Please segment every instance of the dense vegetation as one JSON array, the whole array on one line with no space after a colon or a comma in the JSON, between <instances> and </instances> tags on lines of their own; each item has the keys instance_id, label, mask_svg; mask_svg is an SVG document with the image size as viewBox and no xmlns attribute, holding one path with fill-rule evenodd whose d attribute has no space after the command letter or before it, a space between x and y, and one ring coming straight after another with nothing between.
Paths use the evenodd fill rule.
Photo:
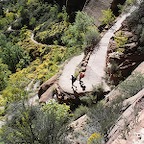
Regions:
<instances>
[{"instance_id":1,"label":"dense vegetation","mask_svg":"<svg viewBox=\"0 0 144 144\"><path fill-rule=\"evenodd\" d=\"M0 114L1 118L4 118L6 114L9 116L4 127L0 131L1 135L0 138L1 142L8 143L58 143L64 143L62 138L64 130L62 126L68 121L70 110L68 106L64 105L60 105L55 102L51 102L42 108L38 106L30 106L26 103L30 97L34 95L33 89L27 90L28 84L32 82L35 83L39 82L40 83L44 82L58 72L61 67L61 65L64 61L72 56L81 52L88 46L96 44L99 39L99 35L93 19L83 12L77 12L74 23L69 23L69 17L66 11L66 8L60 6L54 1L48 2L41 0L9 0L7 1L0 1L0 73L0 107L1 105Z\"/></svg>"},{"instance_id":2,"label":"dense vegetation","mask_svg":"<svg viewBox=\"0 0 144 144\"><path fill-rule=\"evenodd\" d=\"M75 19L75 23L70 23L68 14L66 12L65 7L62 8L57 4L53 2L47 2L39 0L20 0L22 1L17 0L13 1L4 1L0 2L1 4L0 21L0 48L1 68L6 70L6 75L0 75L3 83L0 89L4 99L9 102L14 102L16 99L19 100L19 98L14 96L15 92L19 95L21 90L25 88L28 83L32 80L36 81L40 80L41 83L45 81L58 72L60 66L65 60L73 55L80 53L85 47L90 45L96 43L98 39L98 34L97 29L92 18L91 18L86 14L82 12L78 12Z\"/></svg>"},{"instance_id":3,"label":"dense vegetation","mask_svg":"<svg viewBox=\"0 0 144 144\"><path fill-rule=\"evenodd\" d=\"M110 128L120 115L121 113L122 104L123 100L132 96L142 89L144 84L144 78L140 75L126 82L121 84L122 94L123 98L119 98L112 102L111 104L107 105L102 101L98 102L104 95L103 90L101 86L97 87L94 91L85 97L81 97L81 104L73 113L70 109L70 107L64 104L59 104L52 100L44 106L30 106L28 102L29 98L35 94L33 90L27 90L28 86L31 82L35 83L39 82L42 83L58 72L63 62L67 59L83 51L86 47L94 45L99 41L99 34L92 18L83 12L77 12L74 23L70 23L69 18L65 7L61 8L55 1L47 2L44 0L10 0L8 1L0 1L0 82L0 106L5 109L0 109L0 117L8 116L5 125L0 130L0 143L8 143L12 144L19 143L46 144L59 144L69 143L65 140L67 132L67 124L85 114L89 116L91 120L87 129L96 128L89 133L94 133L89 137L84 137L86 142L88 138L88 144L103 142ZM142 50L143 44L143 26L137 26L131 21L137 21L135 14L129 21L131 29L137 27L138 31L136 30L139 36L141 47L138 49ZM110 9L103 11L104 15L101 23L109 25L115 18ZM139 15L141 19L143 13ZM144 21L139 21L140 25ZM117 36L121 37L121 33ZM125 39L121 42L125 43ZM121 45L118 40L118 45Z\"/></svg>"},{"instance_id":4,"label":"dense vegetation","mask_svg":"<svg viewBox=\"0 0 144 144\"><path fill-rule=\"evenodd\" d=\"M11 144L20 143L42 144L53 144L64 143L64 133L66 128L65 125L69 117L69 106L59 104L54 101L50 101L50 103L41 108L37 106L30 106L26 104L26 101L21 101L17 103L13 103L7 113L11 116L10 117L5 125L2 129L3 132L1 134L3 141L3 142Z\"/></svg>"}]
</instances>

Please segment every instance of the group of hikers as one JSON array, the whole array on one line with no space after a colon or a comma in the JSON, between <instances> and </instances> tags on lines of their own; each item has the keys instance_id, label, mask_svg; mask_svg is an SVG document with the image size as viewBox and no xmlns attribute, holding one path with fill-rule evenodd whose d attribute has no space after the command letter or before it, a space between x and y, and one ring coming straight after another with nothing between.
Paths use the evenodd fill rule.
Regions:
<instances>
[{"instance_id":1,"label":"group of hikers","mask_svg":"<svg viewBox=\"0 0 144 144\"><path fill-rule=\"evenodd\" d=\"M74 89L74 86L77 89L77 87L74 84L77 79L77 77L79 81L79 83L83 91L86 89L86 87L83 82L83 83L82 78L84 78L85 74L84 72L80 72L78 75L71 75L71 81L72 81L72 89ZM79 77L78 77L79 76Z\"/></svg>"},{"instance_id":2,"label":"group of hikers","mask_svg":"<svg viewBox=\"0 0 144 144\"><path fill-rule=\"evenodd\" d=\"M77 81L75 80L79 80L79 83L83 91L85 91L86 87L83 82L82 79L83 78L84 78L86 70L86 67L88 63L88 61L90 57L91 53L93 50L94 46L88 46L90 47L86 47L84 53L85 56L84 57L80 64L78 65L75 71L74 75L71 75L72 87L73 91L75 86L76 90L78 88L73 84Z\"/></svg>"}]
</instances>

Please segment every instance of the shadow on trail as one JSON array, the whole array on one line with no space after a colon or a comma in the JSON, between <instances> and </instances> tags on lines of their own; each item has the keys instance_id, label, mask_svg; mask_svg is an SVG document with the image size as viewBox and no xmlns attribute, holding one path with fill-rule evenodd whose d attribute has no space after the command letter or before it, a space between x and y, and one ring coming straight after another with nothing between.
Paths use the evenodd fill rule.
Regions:
<instances>
[{"instance_id":1,"label":"shadow on trail","mask_svg":"<svg viewBox=\"0 0 144 144\"><path fill-rule=\"evenodd\" d=\"M81 87L84 92L86 88L86 87L83 82L82 80L79 81L80 87Z\"/></svg>"},{"instance_id":2,"label":"shadow on trail","mask_svg":"<svg viewBox=\"0 0 144 144\"><path fill-rule=\"evenodd\" d=\"M75 95L76 92L77 94L77 86L74 85L74 84L77 79L77 78L72 75L71 74L72 87L71 87ZM84 92L86 88L86 86L84 84L84 83L81 79L80 77L79 81L80 87L81 87Z\"/></svg>"}]
</instances>

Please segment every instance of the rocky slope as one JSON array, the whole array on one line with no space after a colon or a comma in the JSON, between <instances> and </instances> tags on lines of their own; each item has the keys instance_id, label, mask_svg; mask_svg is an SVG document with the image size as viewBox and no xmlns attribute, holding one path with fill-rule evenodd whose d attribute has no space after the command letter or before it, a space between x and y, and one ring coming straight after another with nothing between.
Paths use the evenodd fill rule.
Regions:
<instances>
[{"instance_id":1,"label":"rocky slope","mask_svg":"<svg viewBox=\"0 0 144 144\"><path fill-rule=\"evenodd\" d=\"M102 16L102 10L105 10L111 7L111 4L113 0L106 0L108 1L102 0L89 0L85 3L85 7L84 5L83 11L87 13L89 15L94 17L95 23L98 27L101 23L100 20L100 19Z\"/></svg>"},{"instance_id":2,"label":"rocky slope","mask_svg":"<svg viewBox=\"0 0 144 144\"><path fill-rule=\"evenodd\" d=\"M144 120L143 114L144 110L144 78L141 84L142 86L139 92L134 95L128 99L126 99L123 103L123 109L122 107L123 112L122 114L114 125L109 134L108 135L109 140L108 140L107 144L115 144L118 142L121 144L135 144L136 141L140 143L137 144L139 144L143 143L144 135L143 131L144 129L144 124L143 126ZM123 84L119 84L117 88L112 91L107 97L108 103L109 103L115 99L115 98L123 95L121 89L121 85ZM132 80L134 76L134 74L141 73L144 77L144 72L143 68L144 66L144 62L143 62L133 71L132 75L127 78L123 83L126 83L126 81L131 81L132 83L131 78ZM135 84L136 85L132 88L134 89L134 87L138 87L138 84ZM133 80L133 85L131 82L131 86L134 85L134 81ZM139 78L135 79L138 80L138 79ZM131 90L132 92L132 89Z\"/></svg>"},{"instance_id":3,"label":"rocky slope","mask_svg":"<svg viewBox=\"0 0 144 144\"><path fill-rule=\"evenodd\" d=\"M120 113L121 113L119 117L110 129L107 136L106 142L101 142L108 144L144 144L144 124L143 126L144 120L144 68L143 37L143 20L144 10L143 12L144 3L142 3L139 9L135 12L124 22L122 26L115 34L111 39L109 46L108 56L107 63L107 72L112 83L118 85L105 97L105 105L111 105L113 101L118 100L116 99L121 99L122 103L122 107ZM97 127L93 125L89 125L90 119L86 114L70 124L71 132L68 136L68 140L72 143L76 143L85 144L87 139L92 136L94 132L93 127L97 133ZM120 80L124 80L122 83L118 84Z\"/></svg>"},{"instance_id":4,"label":"rocky slope","mask_svg":"<svg viewBox=\"0 0 144 144\"><path fill-rule=\"evenodd\" d=\"M107 140L106 141L102 140L102 144L137 144L143 144L144 136L144 124L143 126L144 120L144 92L144 71L143 66L144 68L144 63L143 61L133 72L133 74L128 77L123 83L118 85L117 87L106 96L103 102L106 105L111 105L115 100L120 98L121 100L121 96L126 94L122 87L123 84L127 84L127 88L125 89L130 89L130 87L133 87L134 90L138 85L138 84L134 82L133 78L138 79L139 76L136 74L140 73L143 77L143 81L139 81L142 85L131 96L122 102L121 114L111 128L107 136ZM67 138L70 143L74 143L75 144L79 143L82 144L86 144L88 139L94 132L98 133L98 130L97 132L99 126L96 124L92 123L92 119L86 114L76 120L69 125L69 128L70 132ZM128 86L128 82L132 86L129 87Z\"/></svg>"},{"instance_id":5,"label":"rocky slope","mask_svg":"<svg viewBox=\"0 0 144 144\"><path fill-rule=\"evenodd\" d=\"M118 10L119 12L118 6L119 4L123 5L126 0L87 0L83 9L83 11L87 13L89 15L94 17L95 23L98 27L99 26L101 25L101 21L100 20L103 15L102 11L105 10L106 10L110 8L117 17L119 14Z\"/></svg>"},{"instance_id":6,"label":"rocky slope","mask_svg":"<svg viewBox=\"0 0 144 144\"><path fill-rule=\"evenodd\" d=\"M114 32L118 30L121 26L121 24L125 19L125 18L131 14L131 12L128 12L128 13L121 15L123 16L118 18L116 23L111 28L103 37L97 46L95 46L93 51L91 54L91 52L85 57L87 58L82 58L84 57L83 54L75 57L70 60L64 67L61 75L60 75L58 83L61 88L65 93L74 94L74 98L76 94L83 93L87 92L92 91L94 86L96 87L102 83L104 83L103 79L105 75L105 68L107 48L109 43L109 39L112 37ZM71 81L71 75L74 74L78 66L79 65L86 65L82 67L84 67L84 71L85 75L83 79L82 78L83 83L85 86L86 87L85 90L82 89L80 83L79 85L79 80L76 81L74 85L78 88L76 90L72 88ZM39 88L46 92L48 94L44 94L45 96L43 97L46 97L46 95L48 100L49 95L49 93L51 98L52 93L51 89L48 88L51 86L48 84L50 80L43 85L49 85L46 89L45 91L42 86ZM63 94L59 94L63 99L67 99L67 95L63 96L61 96ZM57 89L57 85L51 85ZM106 91L108 90L107 87L103 86ZM55 93L58 94L57 98L58 97L59 97L58 92ZM84 63L82 63L83 59L84 59ZM41 97L41 94L38 96ZM58 79L58 77L54 80ZM59 91L60 90L55 90L58 91Z\"/></svg>"},{"instance_id":7,"label":"rocky slope","mask_svg":"<svg viewBox=\"0 0 144 144\"><path fill-rule=\"evenodd\" d=\"M142 8L144 4L142 2L142 4L138 10L132 14L132 16L127 19L122 25L122 26L114 35L111 39L109 45L108 55L107 62L107 72L109 79L113 84L117 85L120 81L125 79L128 75L130 75L133 70L143 61L144 61L144 55L143 38L144 32L143 34L144 28L144 20L143 22L144 16L144 12L143 8Z\"/></svg>"},{"instance_id":8,"label":"rocky slope","mask_svg":"<svg viewBox=\"0 0 144 144\"><path fill-rule=\"evenodd\" d=\"M100 19L102 16L102 10L107 10L108 8L112 9L112 10L117 17L119 14L118 9L119 11L118 6L119 4L123 5L126 0L83 0L79 1L75 0L61 0L63 1L56 0L57 3L62 7L64 4L66 7L66 9L70 17L70 21L74 21L75 13L75 12L83 10L85 12L89 15L94 17L95 23L98 26L102 25L101 24Z\"/></svg>"}]
</instances>

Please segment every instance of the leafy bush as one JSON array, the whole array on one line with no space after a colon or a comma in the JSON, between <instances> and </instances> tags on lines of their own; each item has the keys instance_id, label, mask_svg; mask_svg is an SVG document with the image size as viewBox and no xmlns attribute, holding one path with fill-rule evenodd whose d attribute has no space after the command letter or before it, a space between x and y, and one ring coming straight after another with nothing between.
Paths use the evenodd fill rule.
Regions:
<instances>
[{"instance_id":1,"label":"leafy bush","mask_svg":"<svg viewBox=\"0 0 144 144\"><path fill-rule=\"evenodd\" d=\"M112 11L110 10L112 9L107 9L109 10L102 10L102 14L103 14L102 18L99 20L103 23L101 24L110 25L115 19L115 17Z\"/></svg>"},{"instance_id":2,"label":"leafy bush","mask_svg":"<svg viewBox=\"0 0 144 144\"><path fill-rule=\"evenodd\" d=\"M102 144L102 137L100 133L93 133L88 139L87 144Z\"/></svg>"},{"instance_id":3,"label":"leafy bush","mask_svg":"<svg viewBox=\"0 0 144 144\"><path fill-rule=\"evenodd\" d=\"M76 109L73 114L74 121L75 120L79 118L88 112L88 107L81 105L77 108Z\"/></svg>"},{"instance_id":4,"label":"leafy bush","mask_svg":"<svg viewBox=\"0 0 144 144\"><path fill-rule=\"evenodd\" d=\"M58 22L60 23L55 23L47 24L49 25L45 28L44 29L45 29L47 30L43 30L43 27L43 26L40 27L39 25L39 28L36 32L35 30L36 34L35 39L40 42L42 43L49 44L53 44L55 40L59 41L60 44L62 42L60 41L62 33L64 33L65 30L67 26L66 27L66 23L62 22ZM47 25L46 22L44 26Z\"/></svg>"},{"instance_id":5,"label":"leafy bush","mask_svg":"<svg viewBox=\"0 0 144 144\"><path fill-rule=\"evenodd\" d=\"M8 85L2 92L2 97L3 97L5 101L7 101L8 104L19 101L23 99L26 99L28 95L27 91L25 89L26 85L28 84L29 80L23 76L24 77L22 77L22 76L18 78L20 79L9 79L12 81L9 81Z\"/></svg>"},{"instance_id":6,"label":"leafy bush","mask_svg":"<svg viewBox=\"0 0 144 144\"><path fill-rule=\"evenodd\" d=\"M50 110L44 110L43 112L43 107L41 110L39 107L33 106L29 106L23 102L13 104L9 109L9 113L11 117L2 128L2 134L1 134L3 142L8 143L14 144L17 143L22 143L41 144L64 144L64 136L65 128L63 127L65 122L68 117L68 115L64 117L61 116L63 115L56 115L59 113L55 114L56 110L52 108L52 104L46 107ZM58 111L61 113L66 114L67 109L65 106L60 110ZM51 107L50 109L47 107Z\"/></svg>"},{"instance_id":7,"label":"leafy bush","mask_svg":"<svg viewBox=\"0 0 144 144\"><path fill-rule=\"evenodd\" d=\"M12 28L16 29L20 29L25 25L30 29L34 29L35 27L36 26L43 23L47 21L49 23L54 22L58 22L67 19L65 14L64 8L60 13L60 9L59 7L54 1L49 2L36 0L32 1L20 0L22 1L7 1L2 7L4 10L9 9L10 12L5 11L6 15L2 16L4 17L3 21L0 21L0 27L2 27L2 29L5 25L4 24L8 25L8 24L12 23ZM14 23L11 22L15 19L13 18L17 19ZM0 12L3 14L2 12L4 11Z\"/></svg>"},{"instance_id":8,"label":"leafy bush","mask_svg":"<svg viewBox=\"0 0 144 144\"><path fill-rule=\"evenodd\" d=\"M10 23L11 22L14 20L15 16L16 15L12 12L8 12L6 13L6 17Z\"/></svg>"},{"instance_id":9,"label":"leafy bush","mask_svg":"<svg viewBox=\"0 0 144 144\"><path fill-rule=\"evenodd\" d=\"M100 38L99 39L99 34L97 30L98 29L95 29L91 27L89 27L88 30L85 35L84 40L84 45L87 46L96 45L98 42Z\"/></svg>"},{"instance_id":10,"label":"leafy bush","mask_svg":"<svg viewBox=\"0 0 144 144\"><path fill-rule=\"evenodd\" d=\"M126 3L125 3L127 6L132 5L137 3L137 0L126 0Z\"/></svg>"},{"instance_id":11,"label":"leafy bush","mask_svg":"<svg viewBox=\"0 0 144 144\"><path fill-rule=\"evenodd\" d=\"M0 60L0 91L4 89L6 86L8 82L8 78L11 73L8 69L8 66L5 64L3 64L1 58Z\"/></svg>"},{"instance_id":12,"label":"leafy bush","mask_svg":"<svg viewBox=\"0 0 144 144\"><path fill-rule=\"evenodd\" d=\"M0 96L0 107L3 106L5 106L6 102L6 101L2 96L1 94ZM3 109L2 110L3 112Z\"/></svg>"},{"instance_id":13,"label":"leafy bush","mask_svg":"<svg viewBox=\"0 0 144 144\"><path fill-rule=\"evenodd\" d=\"M9 24L8 20L5 18L1 18L0 16L0 30L5 29L6 29L5 26Z\"/></svg>"},{"instance_id":14,"label":"leafy bush","mask_svg":"<svg viewBox=\"0 0 144 144\"><path fill-rule=\"evenodd\" d=\"M124 4L123 5L119 4L118 6L119 10L120 13L125 12L127 12L129 10L130 6L135 5L137 4L137 0L126 0Z\"/></svg>"},{"instance_id":15,"label":"leafy bush","mask_svg":"<svg viewBox=\"0 0 144 144\"><path fill-rule=\"evenodd\" d=\"M55 100L51 100L47 103L49 104L44 105L42 109L44 113L45 112L50 114L51 113L55 113L56 119L56 120L60 121L61 119L64 123L64 119L67 119L69 117L70 107L65 104L58 104Z\"/></svg>"},{"instance_id":16,"label":"leafy bush","mask_svg":"<svg viewBox=\"0 0 144 144\"><path fill-rule=\"evenodd\" d=\"M87 95L80 98L82 104L86 105L90 107L94 104L96 104L96 103L104 98L104 92L103 85L102 84L98 85L98 86L93 88L92 92L88 94Z\"/></svg>"},{"instance_id":17,"label":"leafy bush","mask_svg":"<svg viewBox=\"0 0 144 144\"><path fill-rule=\"evenodd\" d=\"M13 72L15 72L17 68L17 65L20 61L20 63L19 67L22 68L26 67L28 64L30 60L30 58L28 54L27 52L26 54L26 50L25 52L21 47L17 45L13 45L11 42L7 42L6 39L6 37L4 35L0 35L0 43L1 41L0 48L0 56L2 59L3 63L7 64L10 71L11 70Z\"/></svg>"},{"instance_id":18,"label":"leafy bush","mask_svg":"<svg viewBox=\"0 0 144 144\"><path fill-rule=\"evenodd\" d=\"M105 105L101 102L98 103L89 109L89 113L86 114L91 118L89 119L91 119L94 126L94 127L98 128L94 131L97 131L103 135L107 134L109 129L110 129L110 128L115 122L120 115L122 113L120 112L122 107L122 99L117 99L110 104L109 105Z\"/></svg>"},{"instance_id":19,"label":"leafy bush","mask_svg":"<svg viewBox=\"0 0 144 144\"><path fill-rule=\"evenodd\" d=\"M116 33L114 39L114 40L116 43L118 48L121 47L122 47L127 43L128 39L126 36L125 37L122 31L120 31Z\"/></svg>"},{"instance_id":20,"label":"leafy bush","mask_svg":"<svg viewBox=\"0 0 144 144\"><path fill-rule=\"evenodd\" d=\"M94 24L94 20L85 13L83 12L77 12L76 16L75 21L72 25L69 25L68 29L64 34L62 38L62 42L68 47L75 47L73 46L81 48L87 44L91 44L91 42L95 41L95 43L98 38L98 34L97 29ZM93 38L91 41L90 32L91 34L93 30L93 33L92 38Z\"/></svg>"}]
</instances>

